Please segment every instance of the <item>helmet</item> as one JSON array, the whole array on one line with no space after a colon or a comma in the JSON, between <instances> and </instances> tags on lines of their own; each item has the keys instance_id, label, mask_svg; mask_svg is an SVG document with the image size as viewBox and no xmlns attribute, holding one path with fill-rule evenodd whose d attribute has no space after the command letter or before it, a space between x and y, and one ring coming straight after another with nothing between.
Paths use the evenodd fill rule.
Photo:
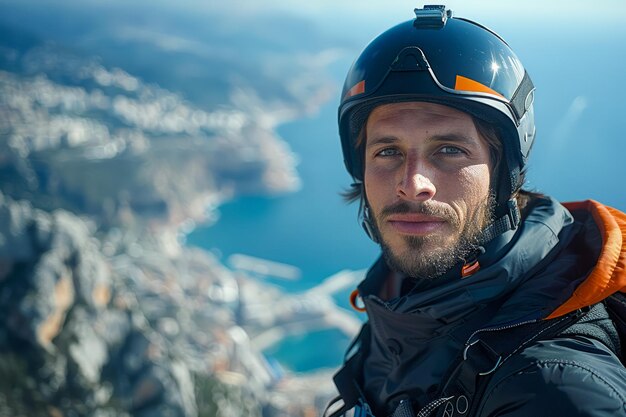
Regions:
<instances>
[{"instance_id":1,"label":"helmet","mask_svg":"<svg viewBox=\"0 0 626 417\"><path fill-rule=\"evenodd\" d=\"M499 181L496 191L498 206L511 209L511 194L520 187L521 178L535 135L533 108L534 87L521 62L503 39L482 25L467 19L452 17L452 13L443 6L426 6L422 9L415 9L416 18L393 27L375 38L363 51L351 67L347 75L338 112L339 129L345 165L348 171L357 182L363 182L363 149L357 145L357 138L372 109L382 104L406 101L423 101L446 105L465 112L494 126L503 144L503 169L507 176Z\"/></svg>"}]
</instances>

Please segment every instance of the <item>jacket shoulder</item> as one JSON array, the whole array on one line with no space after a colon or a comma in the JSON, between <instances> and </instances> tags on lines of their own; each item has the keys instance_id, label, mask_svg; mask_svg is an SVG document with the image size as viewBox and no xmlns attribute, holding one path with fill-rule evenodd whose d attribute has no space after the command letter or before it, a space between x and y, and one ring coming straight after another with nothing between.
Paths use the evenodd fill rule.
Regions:
<instances>
[{"instance_id":1,"label":"jacket shoulder","mask_svg":"<svg viewBox=\"0 0 626 417\"><path fill-rule=\"evenodd\" d=\"M562 337L536 342L504 363L495 373L485 390L477 415L482 416L520 417L533 415L540 416L626 416L626 369L612 351L599 341L582 336Z\"/></svg>"}]
</instances>

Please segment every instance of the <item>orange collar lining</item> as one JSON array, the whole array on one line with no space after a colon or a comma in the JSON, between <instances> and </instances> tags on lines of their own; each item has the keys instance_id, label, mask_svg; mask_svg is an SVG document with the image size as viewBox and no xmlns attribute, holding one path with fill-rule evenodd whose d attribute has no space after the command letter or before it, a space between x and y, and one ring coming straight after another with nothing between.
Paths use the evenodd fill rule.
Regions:
<instances>
[{"instance_id":1,"label":"orange collar lining","mask_svg":"<svg viewBox=\"0 0 626 417\"><path fill-rule=\"evenodd\" d=\"M626 291L626 240L622 237L626 235L626 214L592 200L563 204L569 211L582 210L590 212L601 234L603 246L596 265L584 282L580 284L569 299L546 318L549 319L561 316L585 306L594 304L619 291Z\"/></svg>"}]
</instances>

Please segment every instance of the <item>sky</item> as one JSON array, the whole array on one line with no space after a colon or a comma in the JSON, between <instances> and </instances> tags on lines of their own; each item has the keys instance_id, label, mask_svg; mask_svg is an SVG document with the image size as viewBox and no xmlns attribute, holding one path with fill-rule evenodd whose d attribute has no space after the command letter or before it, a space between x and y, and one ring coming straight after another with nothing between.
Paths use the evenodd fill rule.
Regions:
<instances>
[{"instance_id":1,"label":"sky","mask_svg":"<svg viewBox=\"0 0 626 417\"><path fill-rule=\"evenodd\" d=\"M366 3L359 0L320 0L301 2L282 0L232 0L228 1L206 0L182 0L174 3L169 0L136 0L130 3L124 0L92 0L87 3L82 0L0 0L0 6L18 4L45 7L62 7L121 6L128 7L146 5L156 9L171 10L185 10L198 14L211 14L220 11L235 11L241 16L283 12L320 20L348 22L353 21L370 20L380 22L381 26L385 27L404 18L409 18L414 7L422 7L424 3L407 0L371 0ZM527 18L535 22L542 20L553 20L557 25L571 20L579 22L621 22L626 15L626 2L619 0L599 0L592 2L580 0L526 0L522 1L500 0L449 0L438 4L444 4L459 16L492 21L514 21L521 24L521 20ZM437 2L427 2L432 5Z\"/></svg>"}]
</instances>

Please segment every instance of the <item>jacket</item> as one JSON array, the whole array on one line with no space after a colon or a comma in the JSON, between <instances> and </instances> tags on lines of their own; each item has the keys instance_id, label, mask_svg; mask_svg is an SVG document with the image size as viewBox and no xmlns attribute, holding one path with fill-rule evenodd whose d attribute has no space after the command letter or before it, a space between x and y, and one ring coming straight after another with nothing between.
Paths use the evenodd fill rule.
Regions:
<instances>
[{"instance_id":1,"label":"jacket","mask_svg":"<svg viewBox=\"0 0 626 417\"><path fill-rule=\"evenodd\" d=\"M535 200L517 230L506 233L489 242L483 255L478 258L480 269L466 278L461 278L460 266L435 280L417 281L405 280L403 295L385 301L378 296L390 272L382 258L376 262L358 288L369 318L358 341L356 352L336 377L339 392L345 398L354 394L345 392L346 374L358 392L361 411L368 410L377 417L392 415L401 402L409 401L415 414L428 415L424 407L434 404L450 364L464 351L467 341L480 336L483 331L491 332L525 323L561 317L594 305L593 314L585 316L586 328L593 325L594 331L577 332L578 323L548 340L540 339L510 357L495 370L473 410L477 416L626 416L626 370L620 361L621 341L601 302L612 293L626 290L626 214L592 201L562 205L549 197ZM465 406L434 409L432 415L464 416Z\"/></svg>"}]
</instances>

